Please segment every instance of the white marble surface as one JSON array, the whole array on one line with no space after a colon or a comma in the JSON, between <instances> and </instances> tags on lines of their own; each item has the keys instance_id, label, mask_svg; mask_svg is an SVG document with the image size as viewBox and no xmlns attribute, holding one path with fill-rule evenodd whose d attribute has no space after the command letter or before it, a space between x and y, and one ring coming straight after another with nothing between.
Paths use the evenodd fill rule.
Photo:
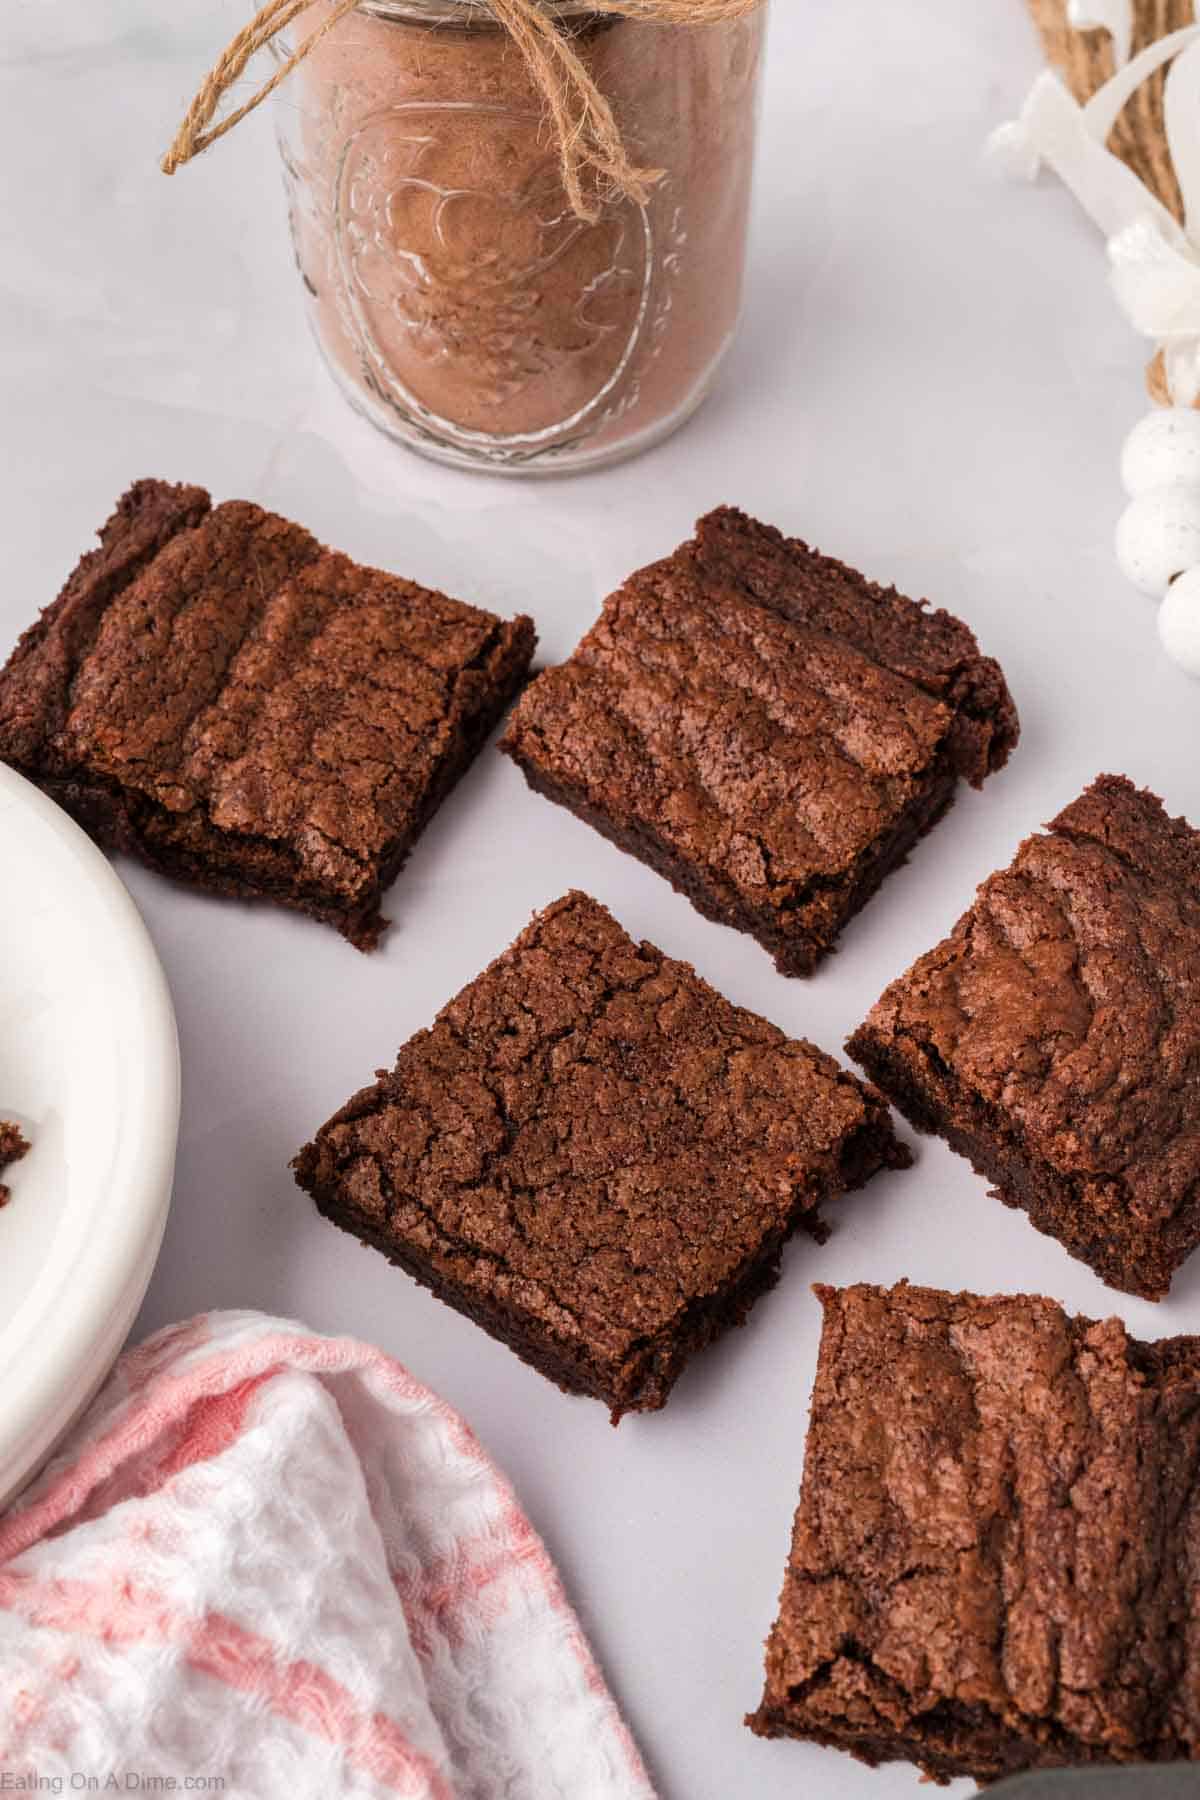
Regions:
<instances>
[{"instance_id":1,"label":"white marble surface","mask_svg":"<svg viewBox=\"0 0 1200 1800\"><path fill-rule=\"evenodd\" d=\"M1167 664L1150 606L1120 580L1111 553L1121 439L1143 410L1140 351L1106 293L1100 245L1061 192L997 186L979 167L985 132L1016 109L1037 59L1020 1L781 0L775 11L746 326L718 393L685 433L643 462L575 481L520 486L440 471L386 445L347 413L316 366L299 313L271 133L262 118L169 182L155 164L202 65L242 14L233 0L9 0L0 48L0 436L3 455L2 647L46 603L125 483L151 471L279 506L347 550L500 609L535 613L546 659L564 655L617 579L684 537L697 513L727 498L964 615L1006 668L1022 710L1025 737L1010 770L960 805L847 934L843 951L811 983L783 982L752 942L703 921L663 883L526 790L512 766L487 753L427 835L393 894L394 932L369 960L317 925L176 892L135 868L122 868L158 943L177 1001L184 1057L184 1114L175 1205L141 1331L205 1307L258 1306L378 1341L462 1409L513 1479L555 1555L666 1800L835 1800L916 1795L917 1776L900 1766L873 1775L831 1752L754 1740L740 1722L759 1695L761 1642L773 1615L798 1483L819 1320L808 1282L909 1277L946 1286L1041 1288L1090 1313L1118 1310L1144 1335L1200 1328L1200 1257L1163 1307L1118 1301L938 1145L922 1143L918 1165L848 1204L828 1247L794 1246L780 1288L683 1378L667 1412L611 1429L600 1406L567 1399L375 1256L320 1221L292 1184L286 1161L312 1128L519 929L534 908L576 883L743 1002L835 1051L885 983L950 924L983 876L1100 768L1125 770L1200 820L1199 689Z\"/></svg>"}]
</instances>

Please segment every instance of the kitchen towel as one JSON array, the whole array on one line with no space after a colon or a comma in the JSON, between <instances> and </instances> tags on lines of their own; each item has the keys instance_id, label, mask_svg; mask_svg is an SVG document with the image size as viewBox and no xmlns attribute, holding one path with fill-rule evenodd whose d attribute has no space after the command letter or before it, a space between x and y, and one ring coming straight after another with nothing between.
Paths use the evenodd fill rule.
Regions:
<instances>
[{"instance_id":1,"label":"kitchen towel","mask_svg":"<svg viewBox=\"0 0 1200 1800\"><path fill-rule=\"evenodd\" d=\"M205 1792L261 1800L653 1800L652 1788L543 1547L508 1486L461 1419L380 1350L257 1314L224 1312L163 1330L124 1356L50 1465L0 1522L0 1768L11 1792Z\"/></svg>"}]
</instances>

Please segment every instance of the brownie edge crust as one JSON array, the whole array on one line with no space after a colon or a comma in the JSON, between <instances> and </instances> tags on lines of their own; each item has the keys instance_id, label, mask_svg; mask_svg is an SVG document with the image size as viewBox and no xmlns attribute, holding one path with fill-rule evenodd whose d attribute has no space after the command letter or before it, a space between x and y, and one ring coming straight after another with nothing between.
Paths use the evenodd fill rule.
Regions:
<instances>
[{"instance_id":1,"label":"brownie edge crust","mask_svg":"<svg viewBox=\"0 0 1200 1800\"><path fill-rule=\"evenodd\" d=\"M130 852L163 874L224 895L269 899L324 921L362 949L373 948L385 925L379 902L433 813L475 756L525 679L536 638L528 617L509 621L325 549L305 529L245 501L213 506L205 490L145 479L130 487L57 598L23 635L0 675L0 757L40 786L107 849Z\"/></svg>"},{"instance_id":2,"label":"brownie edge crust","mask_svg":"<svg viewBox=\"0 0 1200 1800\"><path fill-rule=\"evenodd\" d=\"M824 1321L800 1497L777 1620L768 1641L763 1702L747 1722L761 1737L793 1736L848 1751L866 1764L909 1759L939 1783L964 1775L986 1783L1027 1768L1195 1760L1200 1756L1200 1633L1192 1601L1200 1512L1200 1338L1135 1341L1119 1322L1071 1317L1048 1298L947 1293L902 1285L818 1290Z\"/></svg>"},{"instance_id":3,"label":"brownie edge crust","mask_svg":"<svg viewBox=\"0 0 1200 1800\"><path fill-rule=\"evenodd\" d=\"M910 1160L878 1095L825 1054L727 1001L684 964L630 938L600 904L575 891L544 910L505 952L400 1050L396 1065L349 1101L294 1159L296 1178L327 1218L371 1245L566 1391L599 1398L614 1416L662 1407L687 1358L745 1316L777 1278L784 1241L800 1228L822 1238L821 1206L885 1168L904 1168Z\"/></svg>"}]
</instances>

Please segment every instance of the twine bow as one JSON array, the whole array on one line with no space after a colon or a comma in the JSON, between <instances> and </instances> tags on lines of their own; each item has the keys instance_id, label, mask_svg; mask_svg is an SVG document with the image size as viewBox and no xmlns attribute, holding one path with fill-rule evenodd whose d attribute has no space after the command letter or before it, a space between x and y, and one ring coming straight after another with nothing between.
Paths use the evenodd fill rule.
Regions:
<instances>
[{"instance_id":1,"label":"twine bow","mask_svg":"<svg viewBox=\"0 0 1200 1800\"><path fill-rule=\"evenodd\" d=\"M540 0L462 0L464 6L478 5L489 11L518 47L543 98L559 146L563 184L572 210L583 219L593 221L600 211L596 194L617 193L643 204L663 171L639 167L632 162L611 106L573 46L566 22L555 17ZM160 166L171 175L255 110L358 4L358 0L335 0L324 20L247 100L213 124L222 100L253 58L311 4L313 0L267 0L247 26L231 41L203 82ZM763 0L588 0L590 13L687 26L726 23L750 14Z\"/></svg>"}]
</instances>

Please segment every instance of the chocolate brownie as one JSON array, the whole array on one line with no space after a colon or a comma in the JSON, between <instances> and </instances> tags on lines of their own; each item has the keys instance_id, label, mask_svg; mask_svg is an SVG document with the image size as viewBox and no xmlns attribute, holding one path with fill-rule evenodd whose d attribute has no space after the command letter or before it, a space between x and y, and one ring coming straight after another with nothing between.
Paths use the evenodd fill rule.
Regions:
<instances>
[{"instance_id":1,"label":"chocolate brownie","mask_svg":"<svg viewBox=\"0 0 1200 1800\"><path fill-rule=\"evenodd\" d=\"M937 1132L996 1184L999 1196L1118 1289L1157 1300L1200 1239L1200 836L1183 819L1170 819L1156 797L1111 774L1099 778L1046 829L1022 843L1010 868L986 881L950 936L889 987L847 1047L918 1129Z\"/></svg>"},{"instance_id":2,"label":"chocolate brownie","mask_svg":"<svg viewBox=\"0 0 1200 1800\"><path fill-rule=\"evenodd\" d=\"M802 1487L777 1621L768 1640L764 1700L748 1722L761 1736L794 1736L845 1749L867 1763L909 1758L937 1781L964 1775L985 1782L1028 1767L1200 1759L1200 1625L1194 1603L1200 1531L1200 1338L1134 1341L1119 1322L1072 1318L1048 1298L956 1295L905 1285L819 1290L824 1320Z\"/></svg>"},{"instance_id":3,"label":"chocolate brownie","mask_svg":"<svg viewBox=\"0 0 1200 1800\"><path fill-rule=\"evenodd\" d=\"M57 599L22 638L0 677L0 757L40 785L108 848L132 851L159 871L225 894L271 898L336 926L352 943L369 950L384 928L379 902L436 807L470 763L527 673L535 639L529 618L508 621L324 549L302 528L245 501L213 506L203 489L146 480L130 488Z\"/></svg>"},{"instance_id":4,"label":"chocolate brownie","mask_svg":"<svg viewBox=\"0 0 1200 1800\"><path fill-rule=\"evenodd\" d=\"M694 540L624 583L566 664L543 673L521 698L501 747L521 766L532 788L559 802L666 877L703 915L749 933L770 952L784 975L808 975L847 922L950 804L960 777L975 785L1004 764L1018 737L1017 714L998 665L981 654L970 629L949 614L924 607L726 507L700 520Z\"/></svg>"},{"instance_id":5,"label":"chocolate brownie","mask_svg":"<svg viewBox=\"0 0 1200 1800\"><path fill-rule=\"evenodd\" d=\"M11 1167L26 1155L30 1147L21 1130L12 1122L0 1120L0 1177ZM0 1206L5 1205L10 1197L10 1191L7 1185L0 1181Z\"/></svg>"},{"instance_id":6,"label":"chocolate brownie","mask_svg":"<svg viewBox=\"0 0 1200 1800\"><path fill-rule=\"evenodd\" d=\"M801 1226L820 1239L822 1203L909 1159L878 1096L820 1051L722 998L688 966L630 938L600 904L577 891L548 906L496 961L400 1050L397 1063L334 1115L293 1163L298 1181L331 1220L374 1246L564 1389L604 1400L613 1414L661 1408L687 1357L744 1316L777 1278L784 1239Z\"/></svg>"}]
</instances>

